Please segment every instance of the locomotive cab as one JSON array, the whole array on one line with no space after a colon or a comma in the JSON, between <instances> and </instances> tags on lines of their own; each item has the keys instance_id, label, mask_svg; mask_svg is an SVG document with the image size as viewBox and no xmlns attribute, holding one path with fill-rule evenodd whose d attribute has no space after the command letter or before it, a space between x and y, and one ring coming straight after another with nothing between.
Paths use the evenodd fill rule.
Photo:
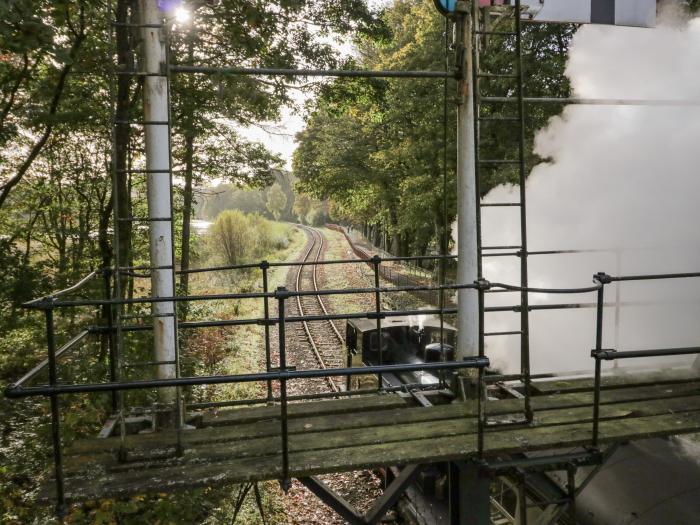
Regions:
<instances>
[{"instance_id":1,"label":"locomotive cab","mask_svg":"<svg viewBox=\"0 0 700 525\"><path fill-rule=\"evenodd\" d=\"M348 362L353 366L387 364L401 364L450 361L454 360L454 345L456 337L456 328L446 323L441 324L439 319L433 316L401 316L391 317L382 321L380 334L375 320L359 319L348 320L346 330L346 342L348 353ZM428 373L420 371L401 375L393 379L399 383L414 383L429 384L438 381L438 378Z\"/></svg>"}]
</instances>

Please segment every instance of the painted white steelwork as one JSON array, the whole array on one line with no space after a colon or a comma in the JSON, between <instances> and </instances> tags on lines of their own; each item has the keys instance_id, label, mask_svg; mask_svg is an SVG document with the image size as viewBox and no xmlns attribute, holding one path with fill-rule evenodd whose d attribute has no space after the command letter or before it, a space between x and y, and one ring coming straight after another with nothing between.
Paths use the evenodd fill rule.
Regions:
<instances>
[{"instance_id":1,"label":"painted white steelwork","mask_svg":"<svg viewBox=\"0 0 700 525\"><path fill-rule=\"evenodd\" d=\"M461 12L459 18L461 27L460 36L464 62L462 76L459 82L458 110L457 157L458 199L458 237L457 241L458 255L457 282L461 284L474 283L478 278L478 262L476 208L477 199L476 192L474 124L474 113L472 79L472 35L471 20L468 12ZM458 290L458 325L459 333L457 346L456 359L460 360L465 357L478 355L479 325L478 310L478 296L476 291L471 289Z\"/></svg>"},{"instance_id":2,"label":"painted white steelwork","mask_svg":"<svg viewBox=\"0 0 700 525\"><path fill-rule=\"evenodd\" d=\"M145 125L145 142L147 178L148 217L152 219L149 223L150 263L153 268L170 267L166 269L155 269L151 271L152 295L156 297L170 297L174 295L173 262L173 245L171 221L172 216L169 138L169 126L157 125ZM168 78L162 75L166 72L166 52L162 29L157 26L164 22L156 0L139 0L143 26L142 31L141 55L143 61L141 70L146 73L143 86L143 117L146 122L163 122L169 120ZM175 310L173 302L155 302L152 307L154 318L153 332L154 336L154 356L156 361L174 363L157 365L158 379L176 378L176 355ZM160 402L173 402L175 394L175 389L159 389Z\"/></svg>"}]
</instances>

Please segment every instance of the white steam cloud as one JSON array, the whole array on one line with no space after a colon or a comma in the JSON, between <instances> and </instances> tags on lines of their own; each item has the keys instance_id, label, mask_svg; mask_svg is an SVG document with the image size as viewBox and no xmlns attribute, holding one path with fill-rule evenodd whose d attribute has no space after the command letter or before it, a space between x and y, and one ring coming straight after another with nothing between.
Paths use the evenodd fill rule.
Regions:
<instances>
[{"instance_id":1,"label":"white steam cloud","mask_svg":"<svg viewBox=\"0 0 700 525\"><path fill-rule=\"evenodd\" d=\"M585 106L569 106L536 137L535 152L551 161L534 167L527 184L529 250L604 249L598 253L530 256L530 285L542 287L578 287L592 284L592 275L601 270L613 275L700 271L700 106ZM576 32L566 71L573 84L575 96L586 98L700 100L700 19L679 22L666 15L655 30L587 25ZM700 279L623 284L618 292L622 303L655 301L656 305L628 305L620 308L617 330L615 307L605 308L604 347L622 350L700 345ZM595 309L531 312L531 357L533 372L592 370L590 351L594 344ZM520 244L518 208L489 207L483 209L483 246ZM519 342L517 336L487 337L487 352L495 366L508 373L519 370ZM484 259L484 276L491 281L519 283L519 259L498 257ZM513 312L486 314L486 332L519 329L519 316ZM583 302L595 302L595 296L531 295L532 304ZM497 187L486 198L487 202L517 202L518 188ZM519 303L518 294L490 294L489 305ZM616 285L606 287L606 302L616 302ZM661 366L659 359L634 362L634 366Z\"/></svg>"}]
</instances>

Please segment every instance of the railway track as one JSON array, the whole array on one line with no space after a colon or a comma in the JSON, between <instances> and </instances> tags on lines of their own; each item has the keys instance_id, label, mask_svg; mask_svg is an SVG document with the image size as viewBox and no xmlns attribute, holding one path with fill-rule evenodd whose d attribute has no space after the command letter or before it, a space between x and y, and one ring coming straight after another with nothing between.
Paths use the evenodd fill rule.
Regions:
<instances>
[{"instance_id":1,"label":"railway track","mask_svg":"<svg viewBox=\"0 0 700 525\"><path fill-rule=\"evenodd\" d=\"M297 367L317 367L323 369L345 366L345 342L341 332L332 320L295 323L293 333L295 337L294 360ZM290 273L288 284L296 291L319 291L318 264L297 265ZM290 315L328 315L328 309L321 296L309 295L295 298L289 305L292 311ZM300 262L315 263L322 259L326 242L324 235L317 229L299 225L300 229L304 230L310 240ZM325 382L335 393L345 389L344 382L339 378L326 378ZM323 386L317 384L307 386L304 391L309 392L309 387L314 390L323 390Z\"/></svg>"}]
</instances>

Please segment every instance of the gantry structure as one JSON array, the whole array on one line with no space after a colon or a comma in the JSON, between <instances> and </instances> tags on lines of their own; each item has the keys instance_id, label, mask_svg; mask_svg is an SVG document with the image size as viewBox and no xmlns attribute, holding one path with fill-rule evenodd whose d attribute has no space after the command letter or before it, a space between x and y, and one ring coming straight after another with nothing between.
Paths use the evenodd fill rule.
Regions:
<instances>
[{"instance_id":1,"label":"gantry structure","mask_svg":"<svg viewBox=\"0 0 700 525\"><path fill-rule=\"evenodd\" d=\"M143 222L149 225L152 241L152 264L137 268L117 259L114 267L98 269L68 289L25 303L45 316L47 358L5 390L7 398L45 396L50 400L54 475L39 497L55 502L60 516L70 501L154 491L184 490L199 486L278 479L286 490L295 477L352 524L378 523L428 465L446 463L450 471L449 518L451 523L487 525L497 509L511 523L526 524L534 506L542 511L548 523L575 522L575 499L620 442L700 431L700 404L697 374L691 370L661 377L651 372L612 377L603 373L602 362L700 353L700 347L621 351L603 347L605 291L629 281L661 281L699 278L700 273L637 275L594 274L592 286L573 289L534 288L528 284L528 257L564 253L556 250L530 252L527 237L525 122L529 104L661 104L665 102L527 98L524 88L521 0L483 12L479 4L457 2L449 16L457 35L453 66L443 71L323 70L172 65L167 61L166 26L154 0L142 0L142 19L111 21L110 27L125 26L136 36L157 43L137 68L109 59L116 77L124 75L143 79L145 113L139 121L114 117L115 136L121 126L143 127L147 154L146 168L114 167L115 191L119 174L146 177L149 187L149 217L124 216L124 207L115 202L114 232L118 244L120 224ZM275 263L266 262L178 271L173 246L171 131L168 85L173 74L335 77L458 80L460 233L457 282L432 284L382 285L383 267L413 261L447 261L451 256L383 257ZM386 365L380 344L378 365L297 370L287 365L287 330L290 325L332 320L368 319L375 323L379 341L390 318L411 315L459 316L460 348L456 361ZM530 368L529 314L536 309L593 308L597 314L588 376L562 380L552 374L532 375ZM257 373L208 376L182 376L177 336L180 331L235 326L263 326L266 369ZM268 289L271 267L370 265L375 285L363 288L308 290ZM87 393L110 395L113 413L100 436L62 446L60 400L64 396ZM382 468L389 474L385 492L366 513L361 513L317 478L319 474ZM259 271L263 288L255 292L181 296L174 293L177 274L219 272ZM89 339L102 337L109 342L109 367L107 380L75 383L61 381L61 361ZM178 322L176 304L209 301L261 301L264 317ZM288 315L288 302L300 297L370 294L376 299L374 310L348 314ZM485 206L519 209L521 240L514 246L481 246L481 209ZM195 385L264 383L266 397L213 403L186 403L182 390ZM505 165L516 167L520 185L518 202L482 203L478 183L486 170ZM288 383L311 378L348 377L378 375L377 387L290 397ZM520 338L520 372L512 375L486 374L490 364L485 339L510 336ZM104 308L110 312L106 326L88 326L73 337L55 333L55 315L67 310ZM155 390L165 393L149 411L160 421L156 432L134 433L133 407L126 406L125 393ZM514 156L500 159L483 158L480 137L485 126L511 126L518 138ZM491 256L519 257L520 282L496 283L482 273L482 259ZM439 305L419 310L385 310L381 298L392 293L438 293ZM513 58L508 72L481 71L481 56L492 39L506 39ZM451 379L445 384L385 386L382 375L419 371L441 371ZM156 348L154 361L130 362L128 335L153 329ZM520 320L518 331L486 333L484 318L492 312L512 311ZM564 471L566 480L552 498L537 496L530 481L552 471ZM518 495L515 511L493 500L492 481L502 476L512 480ZM152 282L151 295L125 299L121 283L146 271ZM483 83L494 78L513 81L508 97L482 94ZM529 298L538 294L579 296L579 303L533 305ZM494 307L485 300L492 292L511 292L519 298L517 304ZM108 293L102 298L81 298L78 294L96 280L104 279ZM147 324L130 322L134 305L151 305ZM124 371L138 367L155 371L149 379L129 380ZM515 109L509 116L497 115L488 109L495 104ZM278 363L273 363L272 328L276 328ZM446 294L458 294L459 308L446 303ZM48 383L34 383L48 370ZM154 102L165 96L165 109Z\"/></svg>"}]
</instances>

